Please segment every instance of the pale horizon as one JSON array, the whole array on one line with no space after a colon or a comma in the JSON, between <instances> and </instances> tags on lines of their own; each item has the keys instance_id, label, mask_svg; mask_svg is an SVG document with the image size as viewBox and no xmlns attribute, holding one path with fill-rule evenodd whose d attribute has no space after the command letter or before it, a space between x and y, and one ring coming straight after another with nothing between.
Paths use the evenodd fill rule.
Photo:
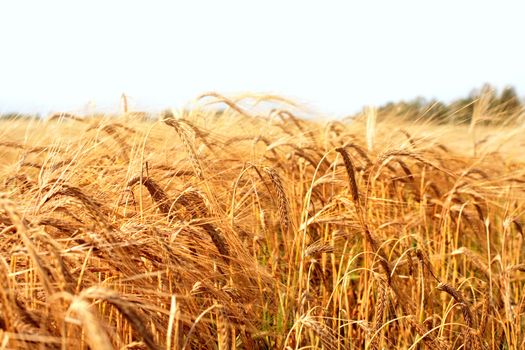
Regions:
<instances>
[{"instance_id":1,"label":"pale horizon","mask_svg":"<svg viewBox=\"0 0 525 350\"><path fill-rule=\"evenodd\" d=\"M213 91L227 95L247 92L276 94L298 101L325 115L342 116L354 113L366 105L380 105L390 101L409 100L419 96L446 102L465 96L473 89L487 82L499 89L513 85L521 98L525 93L524 49L519 44L524 28L522 20L525 6L517 2L505 1L426 2L408 1L397 2L375 1L362 4L265 1L254 3L235 1L216 2L202 1L180 4L157 1L139 4L135 2L110 2L18 1L0 3L2 40L0 62L0 113L16 112L45 114L58 111L85 111L116 112L122 92L128 95L132 109L152 111L168 107L182 108L202 93Z\"/></svg>"}]
</instances>

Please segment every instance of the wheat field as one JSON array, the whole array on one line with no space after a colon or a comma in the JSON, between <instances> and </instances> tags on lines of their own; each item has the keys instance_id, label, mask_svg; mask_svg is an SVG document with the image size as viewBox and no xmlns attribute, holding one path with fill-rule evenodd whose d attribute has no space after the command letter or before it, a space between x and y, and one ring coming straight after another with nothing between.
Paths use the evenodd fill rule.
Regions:
<instances>
[{"instance_id":1,"label":"wheat field","mask_svg":"<svg viewBox=\"0 0 525 350\"><path fill-rule=\"evenodd\" d=\"M44 119L0 121L0 349L491 349L525 349L525 251L523 241L525 218L525 126L436 125L428 121L410 121L397 117L379 118L371 108L358 117L341 120L300 119L297 104L270 96L252 99L253 104L271 100L273 109L246 108L246 96L235 100L212 93L203 105L181 111L167 111L145 118L143 113L124 112L116 116L58 114ZM225 107L220 113L209 105Z\"/></svg>"}]
</instances>

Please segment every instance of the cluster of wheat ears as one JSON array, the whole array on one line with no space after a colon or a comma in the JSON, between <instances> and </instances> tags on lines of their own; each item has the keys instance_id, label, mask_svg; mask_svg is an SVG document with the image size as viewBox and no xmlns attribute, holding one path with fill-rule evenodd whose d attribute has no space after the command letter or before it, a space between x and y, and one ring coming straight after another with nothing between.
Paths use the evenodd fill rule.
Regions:
<instances>
[{"instance_id":1,"label":"cluster of wheat ears","mask_svg":"<svg viewBox=\"0 0 525 350\"><path fill-rule=\"evenodd\" d=\"M467 131L454 134L455 127L442 129L429 123L403 122L395 118L377 121L373 109L351 120L325 122L296 117L298 106L273 96L229 99L214 93L202 100L227 106L220 113L206 105L178 112L164 112L150 119L128 112L116 117L59 115L39 120L0 121L0 349L365 349L525 349L525 251L523 241L525 202L525 161L509 156L502 145L513 141L512 151L520 148L524 128L516 126L514 132L492 129L486 138L473 144ZM248 99L254 105L266 100L273 107L267 111L243 107Z\"/></svg>"}]
</instances>

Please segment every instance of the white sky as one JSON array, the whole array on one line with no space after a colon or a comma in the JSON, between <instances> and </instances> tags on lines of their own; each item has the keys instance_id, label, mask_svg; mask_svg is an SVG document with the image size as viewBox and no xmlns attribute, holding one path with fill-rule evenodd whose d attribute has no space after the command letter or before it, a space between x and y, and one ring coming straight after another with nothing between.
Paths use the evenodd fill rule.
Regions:
<instances>
[{"instance_id":1,"label":"white sky","mask_svg":"<svg viewBox=\"0 0 525 350\"><path fill-rule=\"evenodd\" d=\"M183 106L203 92L216 91L226 94L249 91L274 93L297 99L326 114L343 115L357 111L364 105L422 96L447 100L465 95L486 81L500 87L510 84L516 87L520 95L525 94L525 3L521 1L214 1L6 1L0 1L0 112L16 112L80 111L88 102L105 111L116 111L120 94L126 92L137 108L152 109Z\"/></svg>"}]
</instances>

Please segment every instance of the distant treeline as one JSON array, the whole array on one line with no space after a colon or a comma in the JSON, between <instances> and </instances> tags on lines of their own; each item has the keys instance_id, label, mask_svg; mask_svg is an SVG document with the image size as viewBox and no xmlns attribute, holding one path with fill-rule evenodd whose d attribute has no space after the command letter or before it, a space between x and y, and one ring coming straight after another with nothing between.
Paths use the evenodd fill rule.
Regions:
<instances>
[{"instance_id":1,"label":"distant treeline","mask_svg":"<svg viewBox=\"0 0 525 350\"><path fill-rule=\"evenodd\" d=\"M400 116L410 119L433 120L440 123L459 123L457 124L470 123L474 117L477 123L488 124L510 124L518 120L518 118L523 117L525 106L524 100L518 96L514 87L510 86L506 87L500 91L488 84L484 84L481 88L472 90L470 94L466 97L457 99L449 103L445 103L435 99L429 100L422 97L419 97L409 101L390 102L377 108L378 118L394 115Z\"/></svg>"},{"instance_id":2,"label":"distant treeline","mask_svg":"<svg viewBox=\"0 0 525 350\"><path fill-rule=\"evenodd\" d=\"M41 118L40 114L27 114L11 112L9 113L0 114L0 120L29 120L34 119Z\"/></svg>"},{"instance_id":3,"label":"distant treeline","mask_svg":"<svg viewBox=\"0 0 525 350\"><path fill-rule=\"evenodd\" d=\"M440 123L468 124L475 118L477 123L484 124L511 124L525 117L525 101L518 96L514 87L510 86L504 88L500 91L489 84L485 84L481 88L472 90L467 97L457 99L447 103L434 99L427 99L423 97L418 97L408 101L389 102L377 108L377 118L396 116L416 120L431 120ZM41 118L39 114L0 113L0 120L27 120ZM218 110L219 115L222 110Z\"/></svg>"}]
</instances>

